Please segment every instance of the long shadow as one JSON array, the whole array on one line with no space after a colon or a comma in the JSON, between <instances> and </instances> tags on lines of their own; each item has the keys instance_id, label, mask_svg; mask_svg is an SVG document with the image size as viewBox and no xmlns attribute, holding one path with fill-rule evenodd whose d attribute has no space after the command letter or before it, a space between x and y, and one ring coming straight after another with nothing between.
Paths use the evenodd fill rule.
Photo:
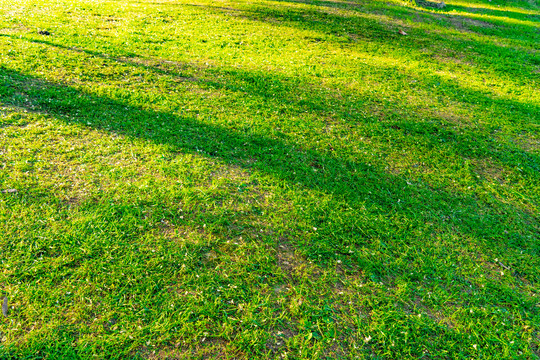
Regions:
<instances>
[{"instance_id":1,"label":"long shadow","mask_svg":"<svg viewBox=\"0 0 540 360\"><path fill-rule=\"evenodd\" d=\"M471 6L453 5L449 6L450 10L454 9L466 13L479 13L504 18L511 18L519 20L532 21L540 21L540 13L533 14L529 13L521 13L516 11L506 10L501 10L483 7L478 6Z\"/></svg>"},{"instance_id":2,"label":"long shadow","mask_svg":"<svg viewBox=\"0 0 540 360\"><path fill-rule=\"evenodd\" d=\"M196 118L181 116L166 112L144 110L121 101L95 96L61 85L47 82L4 69L0 72L4 86L10 89L0 95L3 103L48 113L68 122L91 123L93 127L168 145L177 152L202 154L229 160L247 169L259 171L292 184L297 184L329 194L339 203L352 206L367 205L370 211L382 214L394 214L408 219L417 226L430 222L446 227L444 216L450 214L457 217L450 225L458 232L478 239L482 239L501 251L512 249L536 255L540 254L540 244L519 235L515 242L502 236L493 236L493 229L486 228L483 223L495 223L494 219L500 218L501 230L503 234L505 213L511 208L499 200L487 207L472 195L454 194L442 189L434 189L421 182L411 186L406 179L360 161L342 159L339 154L330 152L324 154L310 148L299 146L290 138L278 139L251 132L241 132L202 122ZM344 243L361 239L371 230L354 228L333 230L328 232L322 230L315 243L303 245L305 254L317 256L323 252L328 255L343 247ZM529 233L536 233L537 216L526 211L519 211L525 221L523 230ZM23 92L30 102L20 102L15 95ZM321 214L321 230L328 214ZM463 141L455 134L456 142ZM480 208L486 213L478 215Z\"/></svg>"},{"instance_id":3,"label":"long shadow","mask_svg":"<svg viewBox=\"0 0 540 360\"><path fill-rule=\"evenodd\" d=\"M286 99L288 105L292 105L298 112L323 110L329 106L336 112L341 121L349 122L353 125L359 122L380 121L376 118L371 119L354 114L354 110L359 104L349 102L345 99L329 98L328 93L323 97L313 96L299 100L290 90L290 79L285 79L276 75L270 76L259 73L252 73L240 70L223 70L210 68L206 70L209 75L190 79L211 88L245 92L265 99L267 103L273 102L277 105L282 105ZM484 157L493 156L504 164L513 165L517 159L532 169L538 170L539 158L536 154L524 151L514 146L510 147L497 144L497 148L477 151L478 134L463 135L426 123L419 118L383 124L384 128L402 127L407 134L421 137L433 146L440 146L441 142L452 148L452 152L465 157ZM432 90L435 85L444 90L434 94L459 102L473 105L478 104L511 111L519 114L523 124L538 124L536 114L540 113L540 106L497 97L475 90L463 87L455 81L434 74L430 77L417 77L418 82L423 84L424 88ZM167 67L167 62L159 64L143 61L131 56L119 58L95 51L71 47L44 40L21 38L24 40L77 52L83 53L140 68L159 74L170 75L180 78L186 78L186 73L178 71L179 65L185 69L190 67L185 64L173 64ZM365 100L365 106L378 99L368 96ZM214 80L215 75L225 78L225 82ZM278 86L267 87L260 84L273 84ZM310 95L318 90L314 88L309 91ZM490 141L487 137L483 136L484 143ZM394 104L385 104L391 110ZM501 113L492 113L493 116L501 116ZM14 39L12 35L0 35ZM389 71L399 71L394 68L388 68ZM413 74L401 74L414 78Z\"/></svg>"},{"instance_id":4,"label":"long shadow","mask_svg":"<svg viewBox=\"0 0 540 360\"><path fill-rule=\"evenodd\" d=\"M249 130L237 130L207 123L195 116L185 116L169 111L154 111L131 105L129 96L123 99L100 96L64 84L54 83L0 67L0 102L53 116L69 124L77 123L85 126L166 145L173 152L197 154L228 161L250 171L256 171L275 178L292 187L302 187L330 195L333 201L319 209L311 221L320 229L307 243L301 237L290 239L294 246L322 266L328 266L321 259L342 259L344 263L359 267L375 280L388 278L409 271L407 264L390 263L383 258L349 255L346 245L362 248L386 247L387 254L399 254L412 243L429 248L434 244L430 232L444 232L475 241L479 252L486 254L527 253L534 264L513 264L513 274L516 279L536 285L540 279L536 271L540 253L538 215L512 206L499 199L478 199L475 195L455 193L431 186L421 180L411 182L402 176L389 173L381 166L374 166L353 155L348 157L338 151L323 151L299 144L292 136L284 134L279 138ZM207 69L205 75L190 79L172 64L168 66L137 61L134 57L114 58L95 51L65 48L161 74L193 81L207 88L242 92L264 106L288 105L296 116L306 111L314 113L332 107L341 121L352 125L368 122L377 123L377 118L363 118L350 109L353 104L341 99L329 99L314 87L309 90L310 96L307 101L290 92L290 85L282 76L237 70ZM476 141L488 142L487 137L475 138L473 134L464 135L432 125L420 124L420 119L406 119L378 124L373 131L392 131L403 132L433 147L439 147L442 141L449 153L465 158L475 157L480 158L494 157L505 164L512 165L518 160L537 177L540 161L538 154L499 144L488 150L476 149ZM493 105L497 110L512 107L523 116L525 122L535 123L539 110L538 106L492 97L435 76L426 85L442 83L456 90L444 95L463 102L462 95ZM530 319L538 317L538 306L522 293L497 292L496 286L493 293L485 299L505 308L520 303L528 312L524 317ZM433 256L430 260L435 264L425 266L433 276L445 277L440 270L445 260ZM385 231L361 218L366 213L378 215L387 227ZM469 279L461 279L450 286L467 289L470 284ZM341 220L329 228L327 219L340 212ZM63 47L50 41L36 41L48 46ZM509 224L514 225L514 232L505 233ZM219 100L210 100L212 105L219 105ZM301 211L296 211L294 216L302 216ZM219 75L222 80L215 80L214 75ZM271 89L264 84L277 85ZM419 281L429 284L430 279ZM241 225L249 226L247 220Z\"/></svg>"},{"instance_id":5,"label":"long shadow","mask_svg":"<svg viewBox=\"0 0 540 360\"><path fill-rule=\"evenodd\" d=\"M268 7L258 6L236 9L232 12L226 9L212 6L195 5L191 4L186 6L203 7L211 11L225 15L245 18L261 22L270 22L276 26L283 26L314 30L329 36L325 41L335 41L341 44L345 44L357 38L391 46L398 44L401 49L409 49L417 51L425 51L425 49L461 49L463 53L467 55L469 61L480 67L498 70L506 74L510 73L519 78L528 75L523 70L523 66L531 66L530 77L533 73L533 67L540 63L538 56L532 49L533 42L524 42L521 35L515 35L499 30L495 27L482 29L482 25L467 16L457 15L436 14L406 7L392 6L392 11L382 14L392 20L390 21L365 17L362 12L363 7L352 4L342 4L338 6L354 11L349 16L332 14L316 7L336 7L336 3L314 2L314 7L307 9L292 8L284 6ZM419 30L417 35L405 39L397 33L398 24L404 18L410 18L416 21L429 21L440 32ZM482 42L472 39L466 32L459 35L454 34L450 36L443 33L454 28L452 21L460 19L474 29L486 34L496 35L497 42L493 41L490 36L485 36L486 41ZM535 27L521 24L512 24L511 28L518 28L529 33L538 35ZM493 62L493 54L498 54L507 60L512 59L516 61L515 66L510 66L514 63L506 60L501 63ZM500 44L500 39L506 39L514 43L505 47ZM516 47L516 42L524 45L530 51L525 51ZM447 26L440 26L439 19L447 22ZM295 1L283 0L284 3Z\"/></svg>"},{"instance_id":6,"label":"long shadow","mask_svg":"<svg viewBox=\"0 0 540 360\"><path fill-rule=\"evenodd\" d=\"M44 40L17 37L23 40L67 50L86 54L135 67L160 75L166 75L195 82L202 86L214 89L223 89L235 92L241 91L263 99L267 103L273 103L278 107L285 104L292 107L299 113L303 111L323 111L330 106L335 111L340 121L355 125L361 122L378 122L383 127L382 131L389 128L402 131L410 136L420 137L427 147L440 147L441 143L450 148L451 152L466 158L476 157L481 158L493 157L506 165L513 166L516 161L540 172L540 155L525 151L516 146L495 144L487 150L479 148L478 143L489 143L493 141L486 135L470 134L459 134L438 124L428 123L420 117L410 118L410 117L382 124L378 118L359 117L354 110L359 104L349 102L345 99L331 98L331 95L321 96L311 96L307 99L298 100L295 94L290 93L291 83L295 79L285 79L277 75L267 75L259 73L252 73L237 69L225 70L213 68L205 69L209 76L190 77L191 65L168 62L145 61L133 56L115 57L92 50L71 47ZM446 99L474 106L483 105L487 108L512 109L513 115L518 114L524 126L540 124L536 114L540 113L540 106L497 97L480 91L462 87L459 83L436 74L427 77L415 76L395 68L388 68L387 71L401 73L401 76L416 80L423 88L430 89L434 96L440 96ZM371 95L366 95L364 107L369 108L369 104L378 101ZM491 116L496 117L504 116L504 114L493 112ZM385 104L390 111L396 104ZM318 89L312 88L308 94L316 93ZM226 81L217 81L216 78L225 77ZM273 84L274 86L261 86L261 84ZM0 35L14 39L12 35ZM434 88L444 89L434 92ZM300 79L301 84L308 81Z\"/></svg>"},{"instance_id":7,"label":"long shadow","mask_svg":"<svg viewBox=\"0 0 540 360\"><path fill-rule=\"evenodd\" d=\"M407 73L395 67L385 67L380 64L379 69L397 72L412 79L421 80L424 88L433 89L433 84L445 90L437 94L463 103L474 104L480 102L486 105L494 105L512 109L521 113L525 119L529 119L533 122L540 110L540 106L532 103L523 103L513 100L501 98L491 94L463 87L458 82L447 79L434 73L429 77L422 77ZM180 73L177 69L181 67L188 69L190 65L165 61L158 66L150 64L151 60L146 62L132 53L117 57L97 51L63 45L50 41L11 35L0 34L0 37L7 37L15 40L23 40L38 44L42 44L62 49L86 54L144 69L155 73L172 75L179 77L187 77L184 73ZM270 99L275 93L276 89L258 86L255 78L261 74L251 74L238 70L227 70L227 75L239 80L243 83L237 86L229 83L222 83L208 79L202 80L197 78L197 82L202 82L214 88L223 88L234 90L247 87L248 91ZM279 83L285 81L277 76L266 79L272 83ZM225 71L209 68L207 72L222 73ZM310 105L321 107L313 101ZM349 118L351 114L347 114L344 118ZM286 88L280 84L279 88Z\"/></svg>"},{"instance_id":8,"label":"long shadow","mask_svg":"<svg viewBox=\"0 0 540 360\"><path fill-rule=\"evenodd\" d=\"M524 210L515 209L501 200L490 199L488 204L470 194L458 194L442 189L433 188L420 180L412 183L402 176L391 174L381 167L369 164L356 157L349 157L332 150L325 152L298 144L292 136L284 135L280 139L251 130L243 131L207 123L194 116L182 116L169 111L148 110L130 104L129 98L119 99L95 95L64 84L53 83L15 71L0 67L0 103L52 115L68 124L73 123L166 145L173 152L199 154L233 163L249 171L256 171L275 178L290 186L297 186L331 195L332 202L320 208L311 222L320 229L318 234L306 243L301 237L290 239L294 246L321 266L327 266L320 258L333 260L336 256L344 262L360 268L375 280L388 278L408 271L407 264L388 263L384 258L348 254L347 246L362 248L387 247L387 254L400 254L403 246L424 243L425 248L432 246L433 239L426 229L438 232L442 231L475 241L481 253L521 253L530 254L533 261L540 255L540 245L537 238L528 236L539 232L537 215ZM323 111L325 105L344 110L338 116L352 124L369 121L347 112L348 103L335 99L328 105L328 100L314 88L310 91L311 99L307 102L287 93L286 80L277 75L253 73L239 70L208 69L208 74L222 76L221 82L202 75L191 80L210 88L240 91L266 105L273 102L282 103L287 99L296 115L306 111ZM405 131L437 147L441 138L452 144L449 151L464 156L498 156L504 162L512 163L512 158L506 159L504 154L517 151L506 146L499 147L490 154L470 154L468 150L462 150L464 142L474 146L474 140L451 131L424 130L412 121L402 121L402 129L394 129L395 123L384 124L381 128ZM529 310L528 318L538 317L538 308L523 293L492 295L484 301L510 307L520 303ZM138 62L132 58L115 59L96 52L79 49L77 51L139 67L160 74L172 75L180 78L186 76L172 68ZM535 266L514 264L514 274L517 279L535 284L540 280ZM366 213L378 215L387 227L383 233L378 225L360 219ZM533 168L538 165L538 155L516 152L524 159L524 165ZM445 277L437 269L444 261L434 257L431 271L438 276ZM342 220L329 228L327 219L337 213L341 213ZM514 102L515 108L528 115L532 108ZM469 278L451 285L465 289L470 285ZM521 229L504 236L509 222ZM508 214L518 215L516 219L508 219ZM276 84L272 90L263 84ZM301 216L301 212L296 210L294 216Z\"/></svg>"},{"instance_id":9,"label":"long shadow","mask_svg":"<svg viewBox=\"0 0 540 360\"><path fill-rule=\"evenodd\" d=\"M8 103L50 113L69 122L91 123L96 127L169 145L176 151L204 154L208 156L229 159L248 169L256 170L286 181L331 194L339 203L351 205L368 204L371 211L382 214L397 214L413 221L414 226L428 222L441 225L446 213L458 216L450 223L458 232L491 242L490 246L501 250L510 248L538 255L538 245L519 234L508 242L504 236L493 237L491 231L481 225L500 218L502 234L506 206L501 200L490 206L488 214L474 216L484 205L472 195L455 194L439 189L434 189L421 181L412 187L405 179L358 160L348 160L334 151L323 152L297 144L293 138L284 134L280 140L255 133L245 133L207 124L194 117L179 116L167 111L150 111L131 106L129 102L94 96L62 85L49 83L7 70L2 70L6 84L13 87L1 96ZM354 125L367 122L378 123L379 119L359 116L350 109L360 105L318 94L316 87L311 89L307 101L292 93L286 79L276 75L210 68L206 70L207 75L189 80L210 88L244 92L268 104L292 106L293 113L324 111L330 105L341 121ZM479 138L473 134L464 135L415 119L379 123L374 132L400 131L423 142L428 147L440 147L443 142L449 152L465 158L475 157L480 158L494 157L503 164L514 165L517 160L533 171L538 171L539 155L497 143L489 150L476 147L477 140L489 141L488 137ZM510 100L498 99L471 89L465 89L458 84L434 75L431 80L421 79L428 87L439 82L454 90L444 94L454 100L474 103L478 101L505 109L509 107L522 114L523 122L533 122L540 107ZM304 253L315 258L321 254L331 256L345 244L364 237L380 235L366 223L364 229L343 226L320 232L315 244L302 244ZM79 52L140 68L156 73L182 78L187 76L172 66L138 61L132 57L115 58L97 51L72 48L45 40L25 39L33 42ZM535 232L536 215L524 210L520 212L528 232ZM28 94L31 104L22 103L14 96L15 92ZM410 204L404 203L396 204L398 194L414 201ZM329 15L332 27L336 26L339 18ZM328 215L323 212L318 220L323 225ZM112 121L103 120L103 113L112 114ZM385 273L383 265L378 263L376 272ZM387 29L375 24L377 31L388 33ZM324 20L320 25L324 31L329 31ZM276 84L271 89L261 84ZM214 74L225 80L214 80Z\"/></svg>"},{"instance_id":10,"label":"long shadow","mask_svg":"<svg viewBox=\"0 0 540 360\"><path fill-rule=\"evenodd\" d=\"M371 12L375 10L380 12L382 7L382 9L392 9L393 12L398 12L405 15L417 12L433 15L432 11L427 12L422 9L413 9L407 6L400 6L388 3L381 7L380 5L374 6L366 2L344 1L304 0L275 0L276 2L285 3L294 3L338 9L343 9L357 11L367 11ZM505 18L511 18L519 20L531 20L536 21L540 16L540 14L532 14L509 10L501 10L477 6L473 6L469 7L465 6L451 4L447 4L443 9L435 9L431 8L428 10L436 10L437 13L443 14L455 10L465 13L480 13L500 17L503 22ZM468 16L460 13L458 17L462 18Z\"/></svg>"}]
</instances>

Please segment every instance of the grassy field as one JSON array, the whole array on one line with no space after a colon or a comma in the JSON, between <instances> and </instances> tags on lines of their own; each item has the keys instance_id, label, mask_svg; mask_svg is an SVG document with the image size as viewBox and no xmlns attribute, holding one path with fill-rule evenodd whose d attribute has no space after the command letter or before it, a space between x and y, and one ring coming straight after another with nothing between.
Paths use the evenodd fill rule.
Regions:
<instances>
[{"instance_id":1,"label":"grassy field","mask_svg":"<svg viewBox=\"0 0 540 360\"><path fill-rule=\"evenodd\" d=\"M166 0L0 0L0 297L8 296L8 317L0 317L0 359L538 359L540 355L540 6L536 0L449 0L444 10L434 10L399 0L254 1Z\"/></svg>"}]
</instances>

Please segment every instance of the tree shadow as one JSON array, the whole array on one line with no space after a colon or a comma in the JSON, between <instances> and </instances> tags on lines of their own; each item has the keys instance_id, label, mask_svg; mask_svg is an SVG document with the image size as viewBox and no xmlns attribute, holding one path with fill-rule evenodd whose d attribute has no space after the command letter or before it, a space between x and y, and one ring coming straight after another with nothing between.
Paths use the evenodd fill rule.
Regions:
<instances>
[{"instance_id":1,"label":"tree shadow","mask_svg":"<svg viewBox=\"0 0 540 360\"><path fill-rule=\"evenodd\" d=\"M446 228L447 215L453 216L451 227L459 233L482 240L500 251L523 251L535 256L540 255L540 249L534 240L518 236L516 243L505 236L493 236L493 229L486 228L483 223L494 223L493 219L500 218L502 235L507 224L504 217L510 206L496 200L487 207L473 195L451 193L443 189L435 189L420 180L414 186L406 179L361 161L345 159L338 152L330 151L324 153L295 143L294 139L284 136L279 139L252 132L237 131L202 122L196 117L179 116L170 112L150 111L114 99L99 97L63 85L51 83L14 72L10 70L1 69L2 82L9 90L1 95L2 103L49 114L59 118L68 123L90 124L96 128L167 145L172 151L197 154L226 159L251 171L256 171L284 181L328 194L344 206L366 206L379 214L393 215L408 219L416 226L430 222ZM329 256L354 242L365 243L364 235L369 232L369 224L361 224L365 228L356 227L339 229L351 218L325 231L326 217L335 210L322 208L317 224L321 229L311 243L301 245L305 254L314 258L322 254ZM456 145L450 148L461 156L488 156L493 154L476 154L470 149L474 147L474 140L449 131L422 130L413 123L404 122L403 126L411 135L426 139L433 146L439 146L441 138ZM231 84L243 84L244 90L252 95L265 97L265 89L258 93L251 87L250 74L238 72L227 72ZM528 234L536 232L537 217L526 210L521 210L522 225ZM497 147L497 153L502 161L510 163L516 159L503 154L517 153L515 149ZM527 166L537 166L539 157L521 152ZM263 83L280 82L269 74ZM296 104L301 112L305 107ZM478 214L480 207L485 214ZM315 103L318 96L313 92ZM239 85L229 85L234 89ZM394 227L390 221L387 226ZM371 233L376 237L380 234Z\"/></svg>"},{"instance_id":2,"label":"tree shadow","mask_svg":"<svg viewBox=\"0 0 540 360\"><path fill-rule=\"evenodd\" d=\"M502 199L481 199L470 193L461 193L434 186L421 179L412 181L405 176L393 174L380 165L374 165L354 153L345 154L330 148L324 150L298 142L294 136L276 130L273 135L249 128L217 126L194 115L183 115L171 110L154 110L133 105L129 97L98 96L83 87L47 81L5 68L0 68L0 102L5 105L14 106L58 118L67 124L79 124L108 133L116 133L166 146L173 153L196 154L231 163L247 171L260 173L288 186L320 193L330 199L311 211L308 218L298 206L290 212L293 220L300 219L319 230L308 238L293 230L288 242L321 267L330 267L337 258L354 273L363 272L374 281L387 280L391 283L392 277L414 270L434 277L422 280L410 277L430 286L436 283L435 277L455 276L439 270L450 268L434 252L429 258L431 262L416 270L413 257L410 263L396 263L387 257L398 258L411 244L429 249L437 247L436 239L450 235L455 242L465 239L474 243L479 254L524 254L529 256L530 264L512 264L512 273L518 283L536 283L540 280L536 271L540 246L533 234L538 234L538 215L527 209L516 209ZM72 48L47 41L26 39L45 45L81 53L192 83L209 90L224 90L242 94L247 98L254 98L257 106L264 109L286 108L286 115L301 116L306 113L326 115L326 109L331 108L335 114L333 119L355 131L355 127L371 121L380 135L390 131L403 132L429 147L437 148L444 144L444 150L461 158L494 158L504 164L513 165L518 160L535 175L540 161L538 154L505 144L479 149L475 144L489 141L488 136L474 133L464 134L412 117L382 121L376 117L363 117L353 110L362 107L370 112L370 101L362 104L344 97L333 97L302 79L290 79L279 74L232 69L204 68L194 75L190 65L137 58L133 56L117 58L91 50ZM453 90L444 95L457 101L474 103L479 100L501 112L509 108L522 115L524 123L535 123L538 106L507 99L499 99L435 75L430 80L417 76L427 89L440 82ZM481 301L505 307L521 304L529 310L528 318L538 316L537 307L524 293L495 292ZM369 252L349 253L350 247L358 249L385 249L386 257L371 256ZM164 207L163 217L173 222L178 221L176 211L159 202L158 207ZM455 282L453 277L451 286L467 291L472 279L462 278ZM220 237L226 236L232 216L213 234ZM240 217L237 227L251 227L249 219ZM210 99L208 107L222 106L221 99ZM388 111L400 109L402 105L389 103ZM203 219L213 223L212 214L202 214ZM226 111L232 113L241 110L234 108ZM264 232L271 233L272 229L265 227ZM302 89L295 87L299 81Z\"/></svg>"},{"instance_id":3,"label":"tree shadow","mask_svg":"<svg viewBox=\"0 0 540 360\"><path fill-rule=\"evenodd\" d=\"M534 49L533 42L526 42L522 39L525 32L538 37L535 26L522 24L507 24L516 32L501 31L498 27L506 27L501 23L497 24L463 15L450 14L446 12L433 12L401 6L385 5L392 11L384 12L380 10L373 11L365 5L346 2L328 2L322 1L312 2L284 0L281 3L304 3L314 5L309 8L300 8L284 6L268 7L260 5L231 10L217 7L191 4L187 6L203 7L211 11L227 16L239 17L261 22L269 22L276 26L284 26L316 31L330 36L323 40L345 45L358 38L390 46L398 45L402 49L409 49L419 54L428 49L443 54L449 49L459 49L467 56L469 61L482 68L499 70L503 73L510 73L517 77L528 76L522 66L530 66L532 75L532 68L540 63L538 56ZM493 53L507 59L516 59L515 66L509 66L510 62L502 61L498 64L493 62ZM400 28L414 28L415 34L406 38L397 33ZM324 8L335 8L351 10L349 15L330 13ZM431 24L434 29L426 30L415 25L422 22ZM411 23L404 23L404 19L410 19ZM471 34L484 40L471 38ZM454 33L449 32L453 29Z\"/></svg>"},{"instance_id":4,"label":"tree shadow","mask_svg":"<svg viewBox=\"0 0 540 360\"><path fill-rule=\"evenodd\" d=\"M446 13L455 10L461 11L465 13L476 13L480 12L483 14L491 15L503 18L512 18L520 20L536 20L540 15L527 12L521 12L517 10L501 10L483 6L476 4L471 4L471 6L467 6L451 4L447 4L443 9L436 9L430 8L430 10L436 10L440 13ZM335 1L313 0L274 0L277 2L294 3L334 8L363 11L376 9L369 2L351 1ZM411 12L418 11L425 12L421 9L413 9L406 5L398 5L387 3L382 7L406 14L410 14ZM467 15L459 15L463 17Z\"/></svg>"},{"instance_id":5,"label":"tree shadow","mask_svg":"<svg viewBox=\"0 0 540 360\"><path fill-rule=\"evenodd\" d=\"M536 153L523 149L516 145L509 144L503 147L498 143L487 149L480 149L476 144L493 142L488 136L475 133L460 134L453 130L447 129L440 119L431 119L427 121L424 117L410 114L402 118L386 122L377 117L366 117L357 113L359 105L369 112L374 112L373 103L379 103L378 95L362 94L363 103L359 104L356 98L349 97L345 90L339 98L327 93L322 94L319 89L311 86L306 79L285 77L278 74L268 74L260 72L251 72L238 69L220 69L211 67L204 69L196 69L197 75L193 78L193 65L138 57L130 53L120 57L116 57L93 50L71 47L45 40L17 37L22 40L97 57L136 68L140 68L155 74L172 76L183 81L192 82L206 88L240 92L262 99L270 107L281 107L285 105L295 113L310 112L320 112L323 117L326 109L331 108L339 122L353 126L359 123L372 122L380 123L383 127L406 132L410 137L417 136L423 139L429 147L437 147L443 144L450 147L451 152L466 158L482 158L493 157L503 164L512 166L517 161L535 170L539 170L540 158ZM540 106L533 103L524 103L463 86L456 80L437 74L426 76L412 74L396 67L379 65L380 70L396 73L403 78L418 83L420 89L427 90L434 96L447 101L480 107L479 111L486 112L494 117L504 116L509 109L513 115L518 114L524 126L534 126L539 123L536 114L540 113ZM386 109L390 112L402 109L406 104L385 103ZM296 87L301 84L307 85L309 89L306 93ZM0 35L14 39L12 35ZM319 92L318 96L312 95Z\"/></svg>"},{"instance_id":6,"label":"tree shadow","mask_svg":"<svg viewBox=\"0 0 540 360\"><path fill-rule=\"evenodd\" d=\"M521 12L509 10L502 10L486 7L479 6L475 3L473 6L453 5L449 6L449 10L454 10L460 11L466 13L473 13L471 14L479 13L493 16L503 18L510 18L518 20L533 21L540 21L540 14L538 13Z\"/></svg>"}]
</instances>

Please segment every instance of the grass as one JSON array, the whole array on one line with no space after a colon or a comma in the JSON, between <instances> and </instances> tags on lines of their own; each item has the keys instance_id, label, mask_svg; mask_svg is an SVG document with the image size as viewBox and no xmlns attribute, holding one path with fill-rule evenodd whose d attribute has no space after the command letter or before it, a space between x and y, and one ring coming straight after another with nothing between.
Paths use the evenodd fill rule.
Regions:
<instances>
[{"instance_id":1,"label":"grass","mask_svg":"<svg viewBox=\"0 0 540 360\"><path fill-rule=\"evenodd\" d=\"M540 355L540 216L540 61L539 4L533 0L449 1L444 11L426 9L399 0L347 1L134 1L0 0L0 291L9 298L9 314L0 321L0 358L53 359L180 359L184 358L287 359L537 359Z\"/></svg>"}]
</instances>

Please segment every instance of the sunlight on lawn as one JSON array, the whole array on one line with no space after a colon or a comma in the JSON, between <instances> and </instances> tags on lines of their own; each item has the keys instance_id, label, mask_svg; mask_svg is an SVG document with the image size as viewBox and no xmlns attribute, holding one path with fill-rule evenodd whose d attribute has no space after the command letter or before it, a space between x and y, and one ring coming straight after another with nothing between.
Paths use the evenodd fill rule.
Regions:
<instances>
[{"instance_id":1,"label":"sunlight on lawn","mask_svg":"<svg viewBox=\"0 0 540 360\"><path fill-rule=\"evenodd\" d=\"M539 207L540 192L538 51L537 6L527 2L450 2L442 12L395 1L120 1L0 1L0 292L9 299L9 314L0 321L0 357L173 359L178 358L351 358L531 358L539 353Z\"/></svg>"}]
</instances>

